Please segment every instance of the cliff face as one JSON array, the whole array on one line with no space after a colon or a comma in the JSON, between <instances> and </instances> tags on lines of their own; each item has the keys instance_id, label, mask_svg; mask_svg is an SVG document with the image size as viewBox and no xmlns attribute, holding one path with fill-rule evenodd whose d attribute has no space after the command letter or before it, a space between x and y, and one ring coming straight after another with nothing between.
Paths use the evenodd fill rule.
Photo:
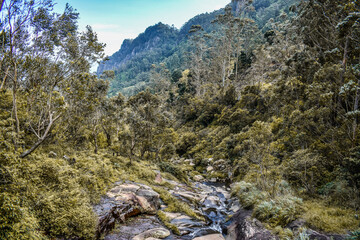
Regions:
<instances>
[{"instance_id":1,"label":"cliff face","mask_svg":"<svg viewBox=\"0 0 360 240\"><path fill-rule=\"evenodd\" d=\"M119 70L124 66L131 60L147 52L159 50L164 44L173 44L175 45L178 40L179 32L177 29L170 26L162 23L157 24L149 27L135 39L127 39L123 42L119 51L115 53L110 57L108 61L99 65L97 72L99 74L106 70Z\"/></svg>"}]
</instances>

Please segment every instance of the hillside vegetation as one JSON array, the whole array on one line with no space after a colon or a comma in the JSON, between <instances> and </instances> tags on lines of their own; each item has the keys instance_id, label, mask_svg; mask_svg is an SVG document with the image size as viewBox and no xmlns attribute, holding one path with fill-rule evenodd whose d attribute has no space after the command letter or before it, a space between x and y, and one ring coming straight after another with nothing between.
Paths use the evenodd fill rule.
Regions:
<instances>
[{"instance_id":1,"label":"hillside vegetation","mask_svg":"<svg viewBox=\"0 0 360 240\"><path fill-rule=\"evenodd\" d=\"M148 169L158 169L186 183L193 175L203 174L206 178L233 183L232 191L244 207L253 210L253 214L282 239L296 239L297 235L284 227L298 218L304 219L307 227L320 231L343 234L352 232L353 239L359 239L360 175L360 132L359 128L360 68L360 2L344 0L289 1L281 0L235 0L222 10L197 16L178 30L161 23L150 27L135 40L125 40L121 49L98 69L99 76L89 73L93 62L104 61L103 46L90 26L82 33L77 28L78 13L68 5L62 14L52 12L52 1L32 0L7 0L1 10L0 55L0 239L94 239L96 219L91 209L110 184L120 179L152 184L156 174ZM187 158L194 159L195 166L191 168L172 163ZM204 174L210 158L216 171Z\"/></svg>"}]
</instances>

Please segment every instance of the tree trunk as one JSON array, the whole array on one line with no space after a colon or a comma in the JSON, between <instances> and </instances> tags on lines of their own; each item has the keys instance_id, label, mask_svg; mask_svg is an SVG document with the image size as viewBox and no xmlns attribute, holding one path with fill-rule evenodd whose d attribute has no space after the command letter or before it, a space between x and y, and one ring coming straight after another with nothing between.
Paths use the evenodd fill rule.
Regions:
<instances>
[{"instance_id":1,"label":"tree trunk","mask_svg":"<svg viewBox=\"0 0 360 240\"><path fill-rule=\"evenodd\" d=\"M10 67L8 67L5 73L5 75L3 79L2 83L0 87L0 90L2 90L4 86L8 75L8 70L9 72Z\"/></svg>"},{"instance_id":2,"label":"tree trunk","mask_svg":"<svg viewBox=\"0 0 360 240\"><path fill-rule=\"evenodd\" d=\"M357 121L356 111L358 110L359 102L359 91L360 79L359 77L356 88L356 93L354 107L353 111L355 112L355 115L353 123L353 138L352 140L354 146L356 138Z\"/></svg>"},{"instance_id":3,"label":"tree trunk","mask_svg":"<svg viewBox=\"0 0 360 240\"><path fill-rule=\"evenodd\" d=\"M0 0L0 13L3 7L3 3L4 5L5 0Z\"/></svg>"},{"instance_id":4,"label":"tree trunk","mask_svg":"<svg viewBox=\"0 0 360 240\"><path fill-rule=\"evenodd\" d=\"M20 131L20 126L17 111L17 100L16 96L17 90L17 69L15 61L14 63L14 67L13 86L13 109L12 107L14 122L15 120L15 132L14 141L13 139L15 151L17 151L18 145L17 147L17 143Z\"/></svg>"},{"instance_id":5,"label":"tree trunk","mask_svg":"<svg viewBox=\"0 0 360 240\"><path fill-rule=\"evenodd\" d=\"M222 87L225 87L225 82L226 68L226 60L223 61L222 77Z\"/></svg>"},{"instance_id":6,"label":"tree trunk","mask_svg":"<svg viewBox=\"0 0 360 240\"><path fill-rule=\"evenodd\" d=\"M48 136L52 126L55 122L56 120L60 118L61 115L59 115L53 119L52 116L52 114L50 114L49 117L49 124L46 129L44 133L32 147L27 151L23 152L20 156L22 158L24 158L30 154L40 146Z\"/></svg>"}]
</instances>

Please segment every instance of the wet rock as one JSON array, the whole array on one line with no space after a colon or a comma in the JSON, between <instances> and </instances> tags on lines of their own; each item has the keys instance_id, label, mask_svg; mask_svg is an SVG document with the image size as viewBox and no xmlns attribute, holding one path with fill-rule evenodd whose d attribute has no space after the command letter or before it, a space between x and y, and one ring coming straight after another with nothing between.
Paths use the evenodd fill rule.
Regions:
<instances>
[{"instance_id":1,"label":"wet rock","mask_svg":"<svg viewBox=\"0 0 360 240\"><path fill-rule=\"evenodd\" d=\"M231 219L232 223L227 229L228 234L225 240L272 240L277 238L264 228L260 221L251 217L251 211L241 210L235 214Z\"/></svg>"},{"instance_id":2,"label":"wet rock","mask_svg":"<svg viewBox=\"0 0 360 240\"><path fill-rule=\"evenodd\" d=\"M235 213L236 212L238 212L241 208L241 206L239 200L236 200L232 202L231 205L230 209L229 210Z\"/></svg>"},{"instance_id":3,"label":"wet rock","mask_svg":"<svg viewBox=\"0 0 360 240\"><path fill-rule=\"evenodd\" d=\"M195 175L193 178L194 181L200 182L204 180L204 177L201 175Z\"/></svg>"},{"instance_id":4,"label":"wet rock","mask_svg":"<svg viewBox=\"0 0 360 240\"><path fill-rule=\"evenodd\" d=\"M178 229L180 231L180 235L185 235L190 233L194 231L195 229L200 228L205 226L205 223L191 218L191 217L185 215L181 215L171 220L170 223L175 225Z\"/></svg>"},{"instance_id":5,"label":"wet rock","mask_svg":"<svg viewBox=\"0 0 360 240\"><path fill-rule=\"evenodd\" d=\"M211 177L210 182L216 183L217 181L217 179L216 178L212 178Z\"/></svg>"},{"instance_id":6,"label":"wet rock","mask_svg":"<svg viewBox=\"0 0 360 240\"><path fill-rule=\"evenodd\" d=\"M220 234L210 234L212 235L208 235L194 238L193 240L225 240L225 238Z\"/></svg>"},{"instance_id":7,"label":"wet rock","mask_svg":"<svg viewBox=\"0 0 360 240\"><path fill-rule=\"evenodd\" d=\"M207 196L204 200L203 198L202 203L207 208L217 208L220 204L220 198L218 196L214 196L210 195L211 196Z\"/></svg>"},{"instance_id":8,"label":"wet rock","mask_svg":"<svg viewBox=\"0 0 360 240\"><path fill-rule=\"evenodd\" d=\"M151 238L162 239L163 239L169 236L170 235L170 231L164 228L154 228L156 229L151 229L144 232L132 238L132 240L143 240Z\"/></svg>"}]
</instances>

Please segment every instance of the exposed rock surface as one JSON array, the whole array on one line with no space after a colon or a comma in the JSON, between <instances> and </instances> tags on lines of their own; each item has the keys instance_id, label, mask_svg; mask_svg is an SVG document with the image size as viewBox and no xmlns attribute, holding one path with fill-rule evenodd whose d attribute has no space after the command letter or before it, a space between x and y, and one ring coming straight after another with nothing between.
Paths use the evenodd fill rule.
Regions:
<instances>
[{"instance_id":1,"label":"exposed rock surface","mask_svg":"<svg viewBox=\"0 0 360 240\"><path fill-rule=\"evenodd\" d=\"M225 240L225 238L221 235L223 234L212 234L204 236L200 237L197 237L192 240Z\"/></svg>"},{"instance_id":2,"label":"exposed rock surface","mask_svg":"<svg viewBox=\"0 0 360 240\"><path fill-rule=\"evenodd\" d=\"M107 197L103 199L99 205L95 207L95 212L98 214L99 218L97 230L97 238L100 238L102 234L106 234L113 230L117 222L123 223L129 218L141 214L156 214L158 208L160 204L159 194L146 185L134 183L117 183L106 195Z\"/></svg>"},{"instance_id":3,"label":"exposed rock surface","mask_svg":"<svg viewBox=\"0 0 360 240\"><path fill-rule=\"evenodd\" d=\"M143 240L151 238L162 239L163 239L169 236L170 235L170 231L164 228L154 228L156 229L151 229L144 232L132 238L132 240Z\"/></svg>"},{"instance_id":4,"label":"exposed rock surface","mask_svg":"<svg viewBox=\"0 0 360 240\"><path fill-rule=\"evenodd\" d=\"M227 234L226 240L267 240L278 239L272 235L269 231L265 229L261 222L255 219L251 218L251 211L241 210L235 214L232 218L232 224L228 227L227 231L228 235Z\"/></svg>"}]
</instances>

